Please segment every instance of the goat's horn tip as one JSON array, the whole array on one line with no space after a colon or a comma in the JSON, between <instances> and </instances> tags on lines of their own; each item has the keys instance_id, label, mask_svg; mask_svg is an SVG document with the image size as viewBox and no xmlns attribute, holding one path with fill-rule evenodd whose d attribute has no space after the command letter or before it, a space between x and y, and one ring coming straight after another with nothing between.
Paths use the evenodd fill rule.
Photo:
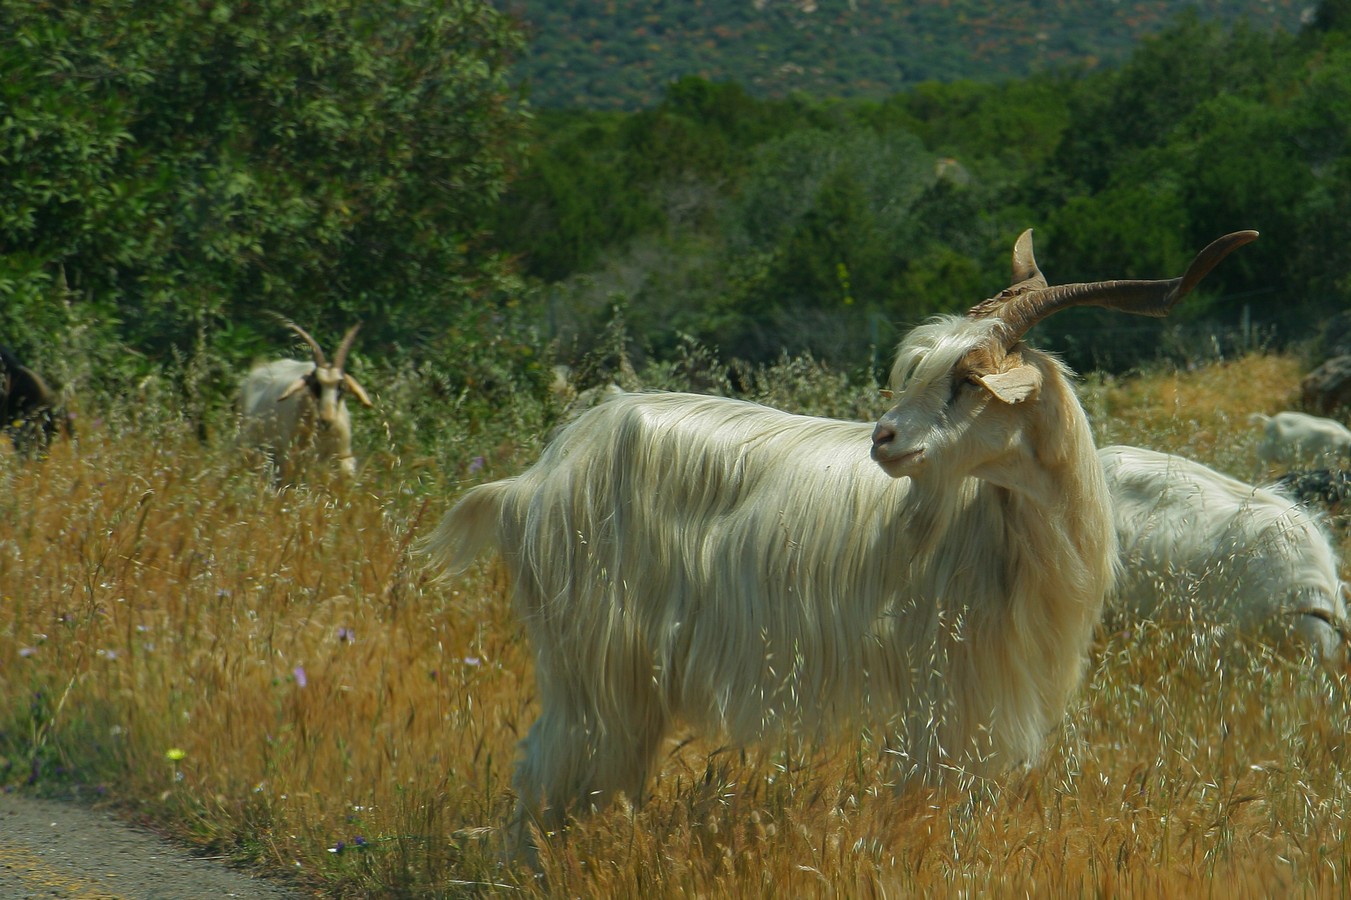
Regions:
<instances>
[{"instance_id":1,"label":"goat's horn tip","mask_svg":"<svg viewBox=\"0 0 1351 900\"><path fill-rule=\"evenodd\" d=\"M1215 240L1203 250L1196 260L1204 269L1203 274L1234 250L1257 239L1260 233L1255 230L1242 230L1225 235Z\"/></svg>"},{"instance_id":2,"label":"goat's horn tip","mask_svg":"<svg viewBox=\"0 0 1351 900\"><path fill-rule=\"evenodd\" d=\"M1214 242L1218 244L1222 243L1228 245L1232 248L1236 248L1249 243L1257 239L1260 233L1255 230L1242 230L1228 234Z\"/></svg>"}]
</instances>

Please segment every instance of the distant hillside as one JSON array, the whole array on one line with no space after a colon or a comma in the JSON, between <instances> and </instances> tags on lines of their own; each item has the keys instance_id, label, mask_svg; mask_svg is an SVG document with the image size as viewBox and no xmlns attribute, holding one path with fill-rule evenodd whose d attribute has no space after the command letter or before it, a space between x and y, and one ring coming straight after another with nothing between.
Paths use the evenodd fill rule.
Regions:
<instances>
[{"instance_id":1,"label":"distant hillside","mask_svg":"<svg viewBox=\"0 0 1351 900\"><path fill-rule=\"evenodd\" d=\"M997 4L984 0L509 0L505 5L526 22L532 43L518 70L529 83L533 102L540 107L639 108L658 102L664 85L681 76L694 75L716 81L736 81L760 97L779 97L798 90L819 96L883 96L927 80L995 80L1052 67L1081 66L1092 68L1122 59L1139 40L1186 13L1231 22L1246 19L1252 28L1298 30L1317 0L1006 0Z\"/></svg>"}]
</instances>

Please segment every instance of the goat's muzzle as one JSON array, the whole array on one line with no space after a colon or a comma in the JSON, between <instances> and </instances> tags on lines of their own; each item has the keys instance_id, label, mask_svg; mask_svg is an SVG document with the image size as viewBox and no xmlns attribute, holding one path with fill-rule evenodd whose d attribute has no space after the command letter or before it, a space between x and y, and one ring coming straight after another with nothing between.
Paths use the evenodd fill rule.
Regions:
<instances>
[{"instance_id":1,"label":"goat's muzzle","mask_svg":"<svg viewBox=\"0 0 1351 900\"><path fill-rule=\"evenodd\" d=\"M895 428L887 424L879 422L876 426L872 434L872 454L875 460L881 451L882 452L893 443L896 437L896 433Z\"/></svg>"},{"instance_id":2,"label":"goat's muzzle","mask_svg":"<svg viewBox=\"0 0 1351 900\"><path fill-rule=\"evenodd\" d=\"M871 454L872 459L879 464L888 475L898 478L910 472L925 459L925 447L901 447L897 445L897 432L895 427L885 421L880 421L873 431Z\"/></svg>"}]
</instances>

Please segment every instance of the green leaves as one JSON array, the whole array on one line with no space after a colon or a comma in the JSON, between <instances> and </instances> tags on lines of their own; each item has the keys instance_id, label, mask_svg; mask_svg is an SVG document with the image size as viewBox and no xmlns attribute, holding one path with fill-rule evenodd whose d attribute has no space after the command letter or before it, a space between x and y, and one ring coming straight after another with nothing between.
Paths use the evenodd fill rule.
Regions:
<instances>
[{"instance_id":1,"label":"green leaves","mask_svg":"<svg viewBox=\"0 0 1351 900\"><path fill-rule=\"evenodd\" d=\"M686 337L759 362L806 349L833 363L858 364L866 346L891 343L896 328L937 312L958 311L1002 288L1012 237L1035 225L1048 274L1056 281L1168 274L1217 233L1253 226L1264 239L1208 280L1186 315L1236 316L1225 295L1263 296L1256 321L1298 331L1348 301L1351 243L1340 240L1351 195L1351 58L1337 28L1290 37L1187 20L1152 41L1117 71L1053 73L1000 84L932 83L880 101L760 100L738 85L685 76L666 85L665 99L640 112L527 113L508 72L525 45L512 20L485 0L256 0L250 4L55 0L0 0L0 336L41 363L71 328L133 375L192 354L219 356L224 371L274 344L275 328L258 310L280 309L326 340L361 318L361 347L433 358L459 386L538 381L544 341L585 352L616 305L650 354L676 353ZM973 33L996 25L972 3L953 4ZM706 28L711 8L672 12L686 28ZM659 43L655 6L634 40ZM804 48L834 31L795 34ZM600 41L607 25L597 18L587 35Z\"/></svg>"},{"instance_id":2,"label":"green leaves","mask_svg":"<svg viewBox=\"0 0 1351 900\"><path fill-rule=\"evenodd\" d=\"M522 147L524 113L505 80L505 68L523 44L512 22L485 3L462 0L431 5L405 0L375 5L354 0L261 0L247 5L0 0L0 268L12 302L0 308L0 334L13 334L35 306L69 301L119 310L120 325L104 317L106 336L158 355L193 344L201 322L251 321L260 307L280 308L319 331L340 330L349 318L365 317L364 344L435 325L447 308L471 304L506 274L500 257L471 252L486 216ZM62 271L70 294L52 289Z\"/></svg>"}]
</instances>

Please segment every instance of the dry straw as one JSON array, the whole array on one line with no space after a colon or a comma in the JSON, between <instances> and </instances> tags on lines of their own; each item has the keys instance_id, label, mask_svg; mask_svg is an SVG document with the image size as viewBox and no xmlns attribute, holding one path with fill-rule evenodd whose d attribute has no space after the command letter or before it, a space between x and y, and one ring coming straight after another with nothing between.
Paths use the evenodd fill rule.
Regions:
<instances>
[{"instance_id":1,"label":"dry straw","mask_svg":"<svg viewBox=\"0 0 1351 900\"><path fill-rule=\"evenodd\" d=\"M40 464L0 455L0 768L8 785L77 792L150 818L199 846L295 875L336 895L454 896L469 893L588 896L1210 895L1341 895L1347 893L1347 699L1342 686L1315 669L1252 644L1219 646L1190 633L1136 627L1099 635L1087 684L1041 765L958 796L892 793L885 742L864 733L821 748L770 747L753 753L694 741L668 746L653 796L641 810L620 806L576 825L541 854L538 874L499 862L514 746L536 714L530 655L507 609L503 579L493 563L448 586L432 584L408 558L409 541L446 508L457 487L424 481L425 469L387 450L351 486L315 484L277 493L181 428L136 440L91 426ZM1284 408L1299 370L1287 357L1255 356L1205 369L1091 383L1083 391L1100 442L1130 442L1183 453L1242 475L1252 463L1246 413ZM467 443L438 465L460 476L483 450ZM516 457L490 454L497 476L528 463L530 447Z\"/></svg>"}]
</instances>

